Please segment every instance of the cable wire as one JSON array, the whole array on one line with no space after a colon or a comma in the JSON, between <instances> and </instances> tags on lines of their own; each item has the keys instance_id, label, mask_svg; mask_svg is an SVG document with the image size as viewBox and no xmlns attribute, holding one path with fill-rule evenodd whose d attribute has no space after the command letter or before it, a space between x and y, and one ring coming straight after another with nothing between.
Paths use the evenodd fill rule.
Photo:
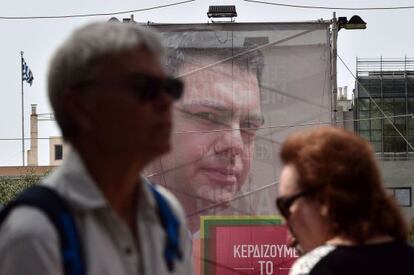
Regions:
<instances>
[{"instance_id":1,"label":"cable wire","mask_svg":"<svg viewBox=\"0 0 414 275\"><path fill-rule=\"evenodd\" d=\"M331 121L324 121L322 122L315 122L295 124L287 124L275 125L265 126L257 128L259 130L267 129L288 128L303 127L308 126L327 125L331 124ZM353 119L337 121L337 123L353 122L366 121L384 119L393 118L397 118L410 117L414 119L414 113L410 113L408 114L400 115L386 116L365 118ZM247 128L237 128L219 129L215 130L195 131L197 130L191 131L177 131L172 134L186 134L203 133L224 132L231 131L235 131L252 130L252 128ZM0 138L0 141L17 141L22 140L22 138ZM35 139L42 140L47 140L51 138L47 137L39 137ZM34 138L27 137L29 138L23 138L26 140L30 140ZM215 121L210 121L213 122L220 124Z\"/></svg>"},{"instance_id":2,"label":"cable wire","mask_svg":"<svg viewBox=\"0 0 414 275\"><path fill-rule=\"evenodd\" d=\"M358 7L354 8L348 7L337 7L321 6L301 5L287 4L275 2L260 1L254 0L244 0L242 1L248 2L278 6L294 8L311 9L316 9L337 10L350 10L354 11L369 10L397 10L410 9L414 9L414 6L403 6L381 7Z\"/></svg>"},{"instance_id":3,"label":"cable wire","mask_svg":"<svg viewBox=\"0 0 414 275\"><path fill-rule=\"evenodd\" d=\"M0 16L0 20L24 20L45 19L55 19L76 18L89 17L106 16L117 15L129 13L133 13L146 11L158 9L173 6L179 5L187 3L197 1L195 0L187 0L185 1L177 2L169 4L162 5L150 7L148 8L137 9L122 11L103 13L80 14L64 15L59 15L37 16Z\"/></svg>"},{"instance_id":4,"label":"cable wire","mask_svg":"<svg viewBox=\"0 0 414 275\"><path fill-rule=\"evenodd\" d=\"M325 125L331 124L331 121L326 121L324 122L317 122L307 123L297 124L275 125L259 127L258 130L268 129L283 128L287 128L302 127L306 126ZM351 119L347 120L337 121L337 123L352 122L364 121L375 120L391 118L410 117L413 117L414 115L413 113L409 113L411 114L397 115L392 116L374 117L369 118ZM181 131L173 133L175 134L179 134L200 133L209 133L213 132L232 131L247 130L251 130L251 128L231 128L227 129L208 130L204 131Z\"/></svg>"}]
</instances>

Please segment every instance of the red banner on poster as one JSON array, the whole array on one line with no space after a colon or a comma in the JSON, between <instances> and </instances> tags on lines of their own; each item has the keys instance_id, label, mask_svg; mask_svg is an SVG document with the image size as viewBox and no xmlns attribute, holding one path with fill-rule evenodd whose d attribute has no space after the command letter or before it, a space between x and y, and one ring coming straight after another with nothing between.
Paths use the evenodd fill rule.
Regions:
<instances>
[{"instance_id":1,"label":"red banner on poster","mask_svg":"<svg viewBox=\"0 0 414 275\"><path fill-rule=\"evenodd\" d=\"M212 216L212 217L202 217L202 243L201 250L204 261L202 267L202 274L208 275L247 274L274 274L287 275L294 261L298 256L297 251L293 248L288 246L288 232L286 227L281 224L281 219L273 216L247 217L228 217Z\"/></svg>"}]
</instances>

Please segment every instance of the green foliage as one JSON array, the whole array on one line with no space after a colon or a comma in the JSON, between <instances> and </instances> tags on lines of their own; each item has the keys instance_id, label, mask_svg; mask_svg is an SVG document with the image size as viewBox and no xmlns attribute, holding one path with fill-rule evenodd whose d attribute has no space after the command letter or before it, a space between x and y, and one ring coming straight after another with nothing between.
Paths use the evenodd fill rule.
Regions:
<instances>
[{"instance_id":1,"label":"green foliage","mask_svg":"<svg viewBox=\"0 0 414 275\"><path fill-rule=\"evenodd\" d=\"M411 219L410 229L409 238L409 242L412 244L414 244L414 218Z\"/></svg>"},{"instance_id":2,"label":"green foliage","mask_svg":"<svg viewBox=\"0 0 414 275\"><path fill-rule=\"evenodd\" d=\"M33 169L28 168L25 173L25 174L20 177L14 178L8 178L6 177L0 178L0 204L4 204L12 199L20 192L34 184L39 183L40 179L44 177L44 175L36 175Z\"/></svg>"}]
</instances>

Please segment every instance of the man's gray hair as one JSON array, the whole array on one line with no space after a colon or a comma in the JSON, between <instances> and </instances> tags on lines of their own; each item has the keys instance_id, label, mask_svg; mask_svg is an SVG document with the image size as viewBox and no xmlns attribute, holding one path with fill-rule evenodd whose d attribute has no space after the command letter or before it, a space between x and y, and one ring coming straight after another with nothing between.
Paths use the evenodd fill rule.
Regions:
<instances>
[{"instance_id":1,"label":"man's gray hair","mask_svg":"<svg viewBox=\"0 0 414 275\"><path fill-rule=\"evenodd\" d=\"M75 89L70 89L90 78L97 61L108 56L113 55L143 45L151 52L160 55L164 53L164 49L160 40L156 34L148 29L133 23L107 22L95 22L87 25L75 30L71 36L60 46L52 58L50 63L48 75L48 93L50 102L55 114L56 119L62 131L63 136L66 140L70 140L76 133L76 128L73 124L70 117L66 116L63 106L63 97L64 93Z\"/></svg>"}]
</instances>

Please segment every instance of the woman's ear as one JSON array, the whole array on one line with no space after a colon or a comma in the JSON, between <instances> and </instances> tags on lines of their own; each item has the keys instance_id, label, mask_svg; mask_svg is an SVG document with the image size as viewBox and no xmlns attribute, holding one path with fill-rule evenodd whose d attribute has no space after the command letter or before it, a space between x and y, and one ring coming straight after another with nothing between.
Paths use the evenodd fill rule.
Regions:
<instances>
[{"instance_id":1,"label":"woman's ear","mask_svg":"<svg viewBox=\"0 0 414 275\"><path fill-rule=\"evenodd\" d=\"M329 212L328 207L325 203L323 204L321 204L320 213L322 217L327 217Z\"/></svg>"}]
</instances>

